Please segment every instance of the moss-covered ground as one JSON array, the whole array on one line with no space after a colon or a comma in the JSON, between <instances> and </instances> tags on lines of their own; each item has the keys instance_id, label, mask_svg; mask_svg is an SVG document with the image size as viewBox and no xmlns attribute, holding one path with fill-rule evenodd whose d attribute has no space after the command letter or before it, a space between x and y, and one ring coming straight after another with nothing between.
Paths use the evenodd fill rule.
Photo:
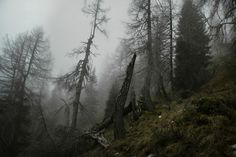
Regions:
<instances>
[{"instance_id":1,"label":"moss-covered ground","mask_svg":"<svg viewBox=\"0 0 236 157\"><path fill-rule=\"evenodd\" d=\"M84 154L83 156L100 157L133 157L144 157L152 154L158 157L232 157L234 149L231 146L236 143L236 74L231 71L236 71L234 66L230 72L219 73L197 92L190 97L185 99L177 99L170 104L171 108L170 111L166 103L158 104L153 112L144 112L138 121L132 121L130 115L126 119L126 138L114 141L112 137L112 126L105 131L105 135L112 145L105 149L100 147L98 147Z\"/></svg>"}]
</instances>

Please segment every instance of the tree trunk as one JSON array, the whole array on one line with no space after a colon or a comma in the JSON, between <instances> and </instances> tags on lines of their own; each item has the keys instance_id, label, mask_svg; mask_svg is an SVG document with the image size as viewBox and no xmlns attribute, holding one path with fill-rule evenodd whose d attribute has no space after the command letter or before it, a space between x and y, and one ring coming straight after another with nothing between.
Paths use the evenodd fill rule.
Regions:
<instances>
[{"instance_id":1,"label":"tree trunk","mask_svg":"<svg viewBox=\"0 0 236 157\"><path fill-rule=\"evenodd\" d=\"M126 75L126 77L123 83L122 87L116 100L115 107L114 118L113 116L114 124L114 137L115 139L119 139L125 137L125 133L124 122L123 116L124 108L127 97L127 96L131 82L134 68L134 66L136 58L136 54L135 53L131 61L127 68Z\"/></svg>"},{"instance_id":2,"label":"tree trunk","mask_svg":"<svg viewBox=\"0 0 236 157\"><path fill-rule=\"evenodd\" d=\"M102 123L98 124L90 130L92 131L90 132L94 132L96 133L102 131L104 129L108 128L113 122L114 112L111 117L104 119L104 121ZM128 104L130 105L124 108L123 116L125 116L131 112L132 112L132 107L131 105L133 104Z\"/></svg>"},{"instance_id":3,"label":"tree trunk","mask_svg":"<svg viewBox=\"0 0 236 157\"><path fill-rule=\"evenodd\" d=\"M92 29L92 33L91 33L87 43L85 58L83 61L82 67L82 71L81 71L79 80L78 84L76 88L76 95L75 99L73 103L73 107L72 120L71 129L76 129L77 120L78 110L78 106L80 102L80 97L82 89L82 85L84 81L84 77L85 77L87 71L86 70L87 64L89 60L90 53L91 53L90 49L93 42L94 36L95 38L96 29L97 29L99 24L97 23L98 17L99 12L101 11L100 6L101 0L98 0L96 5L96 9L95 11L93 24ZM102 23L102 21L99 22Z\"/></svg>"},{"instance_id":4,"label":"tree trunk","mask_svg":"<svg viewBox=\"0 0 236 157\"><path fill-rule=\"evenodd\" d=\"M169 17L170 16L169 18L170 22L169 20L170 24L170 80L171 90L171 94L172 96L173 88L173 26L172 11L172 0L169 0L170 13Z\"/></svg>"},{"instance_id":5,"label":"tree trunk","mask_svg":"<svg viewBox=\"0 0 236 157\"><path fill-rule=\"evenodd\" d=\"M92 44L92 41L94 36L93 36L88 39L88 41L86 51L85 57L83 61L82 68L80 75L79 81L77 86L76 87L76 94L75 99L73 103L73 108L72 123L71 127L72 129L76 129L77 119L78 111L78 107L80 102L80 98L82 89L83 81L84 83L84 78L86 74L87 69L86 68L88 61L90 53L90 49Z\"/></svg>"},{"instance_id":6,"label":"tree trunk","mask_svg":"<svg viewBox=\"0 0 236 157\"><path fill-rule=\"evenodd\" d=\"M148 51L147 58L148 58L147 65L147 73L143 90L144 102L144 109L151 111L152 111L154 107L153 108L153 103L151 99L150 91L151 83L151 78L153 63L152 58L153 60L152 45L152 33L151 16L151 0L148 0L148 8L147 12L148 16L147 23L148 27L147 25L148 40L147 47Z\"/></svg>"},{"instance_id":7,"label":"tree trunk","mask_svg":"<svg viewBox=\"0 0 236 157\"><path fill-rule=\"evenodd\" d=\"M130 103L132 103L130 105L132 106L133 120L136 121L138 120L139 116L139 115L136 104L136 97L134 89L132 89L132 95L131 96L132 98Z\"/></svg>"}]
</instances>

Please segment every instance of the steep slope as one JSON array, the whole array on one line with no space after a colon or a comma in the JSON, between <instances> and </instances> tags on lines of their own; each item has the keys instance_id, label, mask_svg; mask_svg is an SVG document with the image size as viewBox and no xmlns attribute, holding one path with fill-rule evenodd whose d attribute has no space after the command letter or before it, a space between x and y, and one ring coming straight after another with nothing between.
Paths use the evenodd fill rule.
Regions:
<instances>
[{"instance_id":1,"label":"steep slope","mask_svg":"<svg viewBox=\"0 0 236 157\"><path fill-rule=\"evenodd\" d=\"M144 112L138 121L132 122L128 116L127 119L127 137L121 140L112 142L111 146L106 149L98 147L82 156L110 157L114 156L119 157L135 156L140 157L148 156L173 157L219 157L224 156L232 157L234 152L232 145L236 144L236 68L234 60L230 59L221 66L219 71L215 75L200 91L189 98L185 99L179 99L170 104L171 108L170 111L166 104L158 104L156 108L153 112ZM105 135L111 142L112 140L111 128L105 131Z\"/></svg>"}]
</instances>

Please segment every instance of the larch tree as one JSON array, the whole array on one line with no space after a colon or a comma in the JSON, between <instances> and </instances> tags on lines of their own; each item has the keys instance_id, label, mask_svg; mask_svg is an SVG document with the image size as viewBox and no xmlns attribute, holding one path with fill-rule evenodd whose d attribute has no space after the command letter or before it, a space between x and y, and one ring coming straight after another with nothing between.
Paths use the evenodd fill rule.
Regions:
<instances>
[{"instance_id":1,"label":"larch tree","mask_svg":"<svg viewBox=\"0 0 236 157\"><path fill-rule=\"evenodd\" d=\"M178 35L176 49L176 58L175 63L176 61L175 76L175 86L178 91L178 89L189 90L193 90L197 88L202 85L208 76L208 73L206 69L208 65L210 57L209 50L209 38L207 34L205 24L202 15L196 5L193 4L192 0L185 0L181 12L181 16L179 20L178 27Z\"/></svg>"},{"instance_id":2,"label":"larch tree","mask_svg":"<svg viewBox=\"0 0 236 157\"><path fill-rule=\"evenodd\" d=\"M106 14L107 10L102 8L101 6L102 2L102 0L95 0L93 3L83 10L84 12L92 17L91 26L91 32L87 41L88 42L84 42L84 46L78 49L75 49L73 53L76 54L85 54L84 59L80 60L79 61L73 71L68 73L58 79L59 82L63 82L69 89L70 90L75 90L75 98L73 103L73 107L72 120L71 129L76 129L78 114L78 110L81 105L80 99L81 97L81 93L83 88L86 83L86 80L89 76L90 67L89 64L89 59L93 53L91 52L91 48L93 45L93 41L95 37L97 31L99 31L106 36L106 32L104 28L104 24L108 22L108 17L107 19Z\"/></svg>"},{"instance_id":3,"label":"larch tree","mask_svg":"<svg viewBox=\"0 0 236 157\"><path fill-rule=\"evenodd\" d=\"M0 84L1 90L0 95L1 103L0 107L3 111L3 113L0 117L0 119L2 126L0 129L0 141L1 146L4 146L4 150L5 156L17 156L24 148L28 144L29 128L29 107L30 102L37 97L39 91L30 85L33 79L37 85L37 81L41 82L46 80L49 75L50 71L50 65L51 61L50 56L49 45L48 41L44 36L44 34L41 28L37 28L30 32L28 32L18 35L14 41L9 38L5 38L5 42L2 51L3 53L0 57Z\"/></svg>"},{"instance_id":4,"label":"larch tree","mask_svg":"<svg viewBox=\"0 0 236 157\"><path fill-rule=\"evenodd\" d=\"M131 36L131 44L133 44L134 49L133 51L140 53L146 52L146 56L147 60L146 65L146 75L142 91L142 96L144 100L144 105L143 105L145 109L150 111L153 110L153 103L151 97L151 90L150 92L151 86L151 80L153 68L153 53L152 22L152 5L151 0L133 0L132 6L130 9L130 14L132 17L132 21L129 25L130 32Z\"/></svg>"},{"instance_id":5,"label":"larch tree","mask_svg":"<svg viewBox=\"0 0 236 157\"><path fill-rule=\"evenodd\" d=\"M211 31L211 33L217 40L221 34L221 36L225 42L231 43L232 47L234 52L236 52L236 38L235 34L236 30L236 0L211 0L205 1L207 0L201 0L200 2L199 0L200 6L202 6L206 5L208 8L207 12L209 15L207 18L205 15L205 19Z\"/></svg>"}]
</instances>

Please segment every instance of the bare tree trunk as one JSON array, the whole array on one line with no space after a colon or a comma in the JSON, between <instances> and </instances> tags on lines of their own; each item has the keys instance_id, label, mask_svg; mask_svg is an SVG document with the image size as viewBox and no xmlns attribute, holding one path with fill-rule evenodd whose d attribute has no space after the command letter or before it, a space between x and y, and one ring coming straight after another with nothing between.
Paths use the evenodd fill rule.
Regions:
<instances>
[{"instance_id":1,"label":"bare tree trunk","mask_svg":"<svg viewBox=\"0 0 236 157\"><path fill-rule=\"evenodd\" d=\"M151 111L152 111L154 107L153 108L153 103L151 99L150 91L151 83L151 78L153 63L152 58L153 60L152 45L152 32L151 15L151 0L148 0L148 8L147 12L148 16L147 22L148 26L147 28L148 36L148 40L147 47L148 51L147 58L148 59L147 64L147 73L143 90L144 102L144 109Z\"/></svg>"},{"instance_id":2,"label":"bare tree trunk","mask_svg":"<svg viewBox=\"0 0 236 157\"><path fill-rule=\"evenodd\" d=\"M132 90L132 98L131 103L133 116L133 120L136 121L139 119L139 114L137 110L136 101L136 97L135 92L136 91Z\"/></svg>"},{"instance_id":3,"label":"bare tree trunk","mask_svg":"<svg viewBox=\"0 0 236 157\"><path fill-rule=\"evenodd\" d=\"M61 97L61 101L64 103L65 107L65 123L68 128L70 127L70 107L68 103L63 99ZM60 110L60 109L59 108L59 110Z\"/></svg>"},{"instance_id":4,"label":"bare tree trunk","mask_svg":"<svg viewBox=\"0 0 236 157\"><path fill-rule=\"evenodd\" d=\"M155 39L155 43L154 48L155 52L153 54L153 62L155 83L155 96L158 98L160 98L161 94L160 83L161 71L160 66L161 68L161 61L160 56L161 52L161 48L160 46L162 41L161 40L161 36L159 28L156 26L157 28L155 34L156 32ZM157 17L156 21L158 25L158 23L159 19Z\"/></svg>"},{"instance_id":5,"label":"bare tree trunk","mask_svg":"<svg viewBox=\"0 0 236 157\"><path fill-rule=\"evenodd\" d=\"M54 149L56 150L56 144L52 136L51 136L47 126L47 123L45 117L43 113L43 109L41 105L42 103L43 91L44 87L44 83L43 83L41 88L40 91L38 103L38 106L39 112L41 116L41 121L43 125L45 131L49 139L52 143Z\"/></svg>"},{"instance_id":6,"label":"bare tree trunk","mask_svg":"<svg viewBox=\"0 0 236 157\"><path fill-rule=\"evenodd\" d=\"M86 51L85 57L83 61L82 68L82 72L81 70L79 81L77 86L76 87L76 95L75 99L73 103L73 108L72 123L71 127L72 129L76 129L77 120L78 110L78 105L79 107L81 93L84 80L84 78L86 74L87 69L86 68L88 61L90 53L90 49L92 44L93 36L88 39L88 41Z\"/></svg>"},{"instance_id":7,"label":"bare tree trunk","mask_svg":"<svg viewBox=\"0 0 236 157\"><path fill-rule=\"evenodd\" d=\"M47 126L45 116L44 118L43 110L40 102L38 106L39 108L40 113L42 120L43 126L48 137L52 143L52 144L54 148L55 149L56 149L56 145L53 138L50 134Z\"/></svg>"},{"instance_id":8,"label":"bare tree trunk","mask_svg":"<svg viewBox=\"0 0 236 157\"><path fill-rule=\"evenodd\" d=\"M94 132L96 133L102 131L102 130L108 128L113 122L113 120L114 112L111 117L110 115L110 117L105 119L102 123L98 124L90 130L92 131L90 132ZM132 104L130 104L130 105L124 108L123 116L125 116L131 112L132 112Z\"/></svg>"},{"instance_id":9,"label":"bare tree trunk","mask_svg":"<svg viewBox=\"0 0 236 157\"><path fill-rule=\"evenodd\" d=\"M136 54L135 53L131 61L127 68L126 75L126 77L123 83L122 87L118 96L117 97L115 105L115 111L113 119L114 121L114 137L115 139L119 139L125 137L125 133L124 122L123 116L124 108L127 97L127 96L131 82L134 68L136 58Z\"/></svg>"},{"instance_id":10,"label":"bare tree trunk","mask_svg":"<svg viewBox=\"0 0 236 157\"><path fill-rule=\"evenodd\" d=\"M170 80L171 90L171 94L172 96L173 88L173 26L172 11L172 0L169 0L169 7L170 11L169 14L170 12L169 18L170 22L169 20L170 24Z\"/></svg>"},{"instance_id":11,"label":"bare tree trunk","mask_svg":"<svg viewBox=\"0 0 236 157\"><path fill-rule=\"evenodd\" d=\"M82 70L80 74L78 85L76 87L76 94L75 99L73 103L73 107L72 120L71 129L76 129L77 122L78 108L78 107L80 103L80 98L82 89L83 81L84 83L84 78L87 72L87 66L89 59L90 53L91 53L90 49L93 42L94 36L95 38L96 29L100 29L97 26L103 22L101 20L98 24L98 14L101 10L100 6L101 0L97 0L96 9L95 11L93 24L92 29L90 36L88 40L85 54L85 58L84 58L82 66Z\"/></svg>"}]
</instances>

